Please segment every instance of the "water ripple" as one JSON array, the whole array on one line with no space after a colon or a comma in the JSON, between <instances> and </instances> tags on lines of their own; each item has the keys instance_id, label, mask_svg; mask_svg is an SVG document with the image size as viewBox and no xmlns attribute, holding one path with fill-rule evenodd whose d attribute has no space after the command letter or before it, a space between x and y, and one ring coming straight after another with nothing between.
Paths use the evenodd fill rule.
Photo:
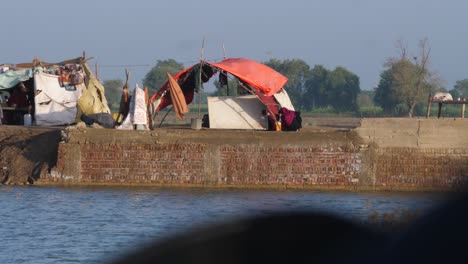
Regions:
<instances>
[{"instance_id":1,"label":"water ripple","mask_svg":"<svg viewBox=\"0 0 468 264\"><path fill-rule=\"evenodd\" d=\"M288 191L261 191L178 189L138 188L74 188L18 187L0 186L0 235L2 239L0 250L0 263L35 263L39 264L52 263L99 263L123 251L134 249L146 242L158 239L202 225L210 224L250 215L266 215L279 210L322 211L342 216L351 219L366 220L374 211L382 214L398 212L405 210L413 211L418 210L422 211L440 202L440 195L431 194L339 193Z\"/></svg>"}]
</instances>

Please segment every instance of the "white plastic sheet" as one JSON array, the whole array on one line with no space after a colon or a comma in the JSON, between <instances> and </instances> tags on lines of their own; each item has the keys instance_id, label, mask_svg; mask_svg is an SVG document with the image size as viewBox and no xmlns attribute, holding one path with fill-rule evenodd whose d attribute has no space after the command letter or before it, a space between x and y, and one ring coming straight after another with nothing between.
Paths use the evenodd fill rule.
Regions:
<instances>
[{"instance_id":1,"label":"white plastic sheet","mask_svg":"<svg viewBox=\"0 0 468 264\"><path fill-rule=\"evenodd\" d=\"M60 86L59 81L59 77L57 76L44 73L37 73L34 75L35 87L35 124L39 126L48 126L74 124L77 112L77 102L82 93L82 84L66 88Z\"/></svg>"}]
</instances>

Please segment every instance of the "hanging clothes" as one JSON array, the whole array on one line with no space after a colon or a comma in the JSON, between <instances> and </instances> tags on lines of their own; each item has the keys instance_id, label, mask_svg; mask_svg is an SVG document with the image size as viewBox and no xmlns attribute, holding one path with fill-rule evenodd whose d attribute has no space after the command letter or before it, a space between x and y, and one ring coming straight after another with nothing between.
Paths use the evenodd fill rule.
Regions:
<instances>
[{"instance_id":1,"label":"hanging clothes","mask_svg":"<svg viewBox=\"0 0 468 264\"><path fill-rule=\"evenodd\" d=\"M227 72L225 71L220 71L219 74L219 82L221 87L224 86L228 85L228 83Z\"/></svg>"},{"instance_id":2,"label":"hanging clothes","mask_svg":"<svg viewBox=\"0 0 468 264\"><path fill-rule=\"evenodd\" d=\"M293 111L284 107L280 109L282 126L282 130L285 131L297 131L301 129L302 127L302 119L299 111Z\"/></svg>"}]
</instances>

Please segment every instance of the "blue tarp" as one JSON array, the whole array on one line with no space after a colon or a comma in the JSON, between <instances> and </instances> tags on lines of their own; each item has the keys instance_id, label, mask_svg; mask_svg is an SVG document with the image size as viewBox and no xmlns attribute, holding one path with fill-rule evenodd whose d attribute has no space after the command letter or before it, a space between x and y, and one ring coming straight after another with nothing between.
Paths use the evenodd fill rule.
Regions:
<instances>
[{"instance_id":1,"label":"blue tarp","mask_svg":"<svg viewBox=\"0 0 468 264\"><path fill-rule=\"evenodd\" d=\"M33 77L33 69L22 69L24 70L13 71L11 70L0 74L0 90L7 89L11 88L15 86L20 82L22 81L26 81Z\"/></svg>"}]
</instances>

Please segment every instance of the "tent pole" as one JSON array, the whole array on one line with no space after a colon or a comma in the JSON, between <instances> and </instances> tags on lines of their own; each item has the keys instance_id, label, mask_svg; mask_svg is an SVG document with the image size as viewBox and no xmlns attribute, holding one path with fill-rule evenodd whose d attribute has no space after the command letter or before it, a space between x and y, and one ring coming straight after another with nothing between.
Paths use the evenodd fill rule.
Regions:
<instances>
[{"instance_id":1,"label":"tent pole","mask_svg":"<svg viewBox=\"0 0 468 264\"><path fill-rule=\"evenodd\" d=\"M200 73L199 77L200 83L199 94L198 107L198 118L201 118L201 102L202 82L203 84L202 78L202 74L204 58L204 52L205 40L205 36L203 36L202 46L201 50L200 63Z\"/></svg>"},{"instance_id":2,"label":"tent pole","mask_svg":"<svg viewBox=\"0 0 468 264\"><path fill-rule=\"evenodd\" d=\"M226 84L227 92L227 96L229 96L229 81L227 77L227 73L228 74L226 71L226 78L227 82ZM223 41L223 50L224 60L228 59L227 58L225 46Z\"/></svg>"},{"instance_id":3,"label":"tent pole","mask_svg":"<svg viewBox=\"0 0 468 264\"><path fill-rule=\"evenodd\" d=\"M174 107L173 106L169 109L168 110L161 121L160 125L158 126L161 127L165 119L170 112Z\"/></svg>"}]
</instances>

